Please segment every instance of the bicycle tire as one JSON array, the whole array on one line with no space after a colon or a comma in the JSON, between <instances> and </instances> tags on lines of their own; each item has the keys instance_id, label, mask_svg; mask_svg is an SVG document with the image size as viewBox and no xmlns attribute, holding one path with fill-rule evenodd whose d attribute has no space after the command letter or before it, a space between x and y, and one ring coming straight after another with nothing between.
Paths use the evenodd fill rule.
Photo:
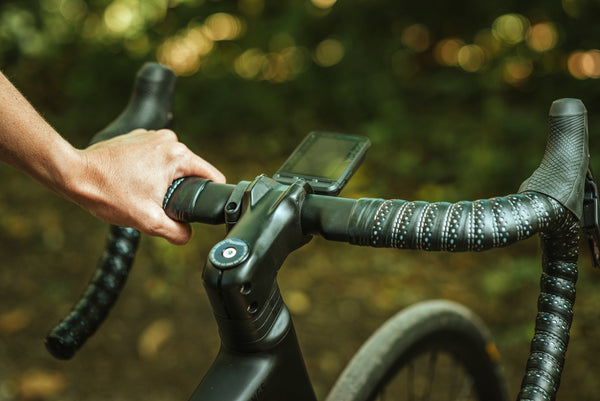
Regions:
<instances>
[{"instance_id":1,"label":"bicycle tire","mask_svg":"<svg viewBox=\"0 0 600 401\"><path fill-rule=\"evenodd\" d=\"M504 379L499 362L499 356L488 330L481 320L473 313L461 305L449 301L436 300L419 303L401 311L388 320L369 338L355 355L341 375L328 396L326 401L376 401L380 391L385 388L406 369L410 369L411 364L428 352L445 354L446 361L452 361L454 371L463 370L467 381L477 398L455 398L491 401L507 401L507 393ZM431 386L440 385L440 377L429 377L425 389L421 382L421 389L428 392L412 399L426 400L448 399L448 389L443 389L443 398L424 398L426 394L433 395ZM390 399L401 400L402 394L395 394ZM429 366L428 373L433 374Z\"/></svg>"}]
</instances>

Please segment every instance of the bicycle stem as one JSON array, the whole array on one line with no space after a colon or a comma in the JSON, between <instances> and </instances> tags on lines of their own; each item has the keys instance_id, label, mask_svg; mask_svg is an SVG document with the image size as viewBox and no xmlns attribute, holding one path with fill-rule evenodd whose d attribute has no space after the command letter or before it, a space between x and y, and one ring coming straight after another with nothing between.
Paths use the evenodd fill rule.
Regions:
<instances>
[{"instance_id":1,"label":"bicycle stem","mask_svg":"<svg viewBox=\"0 0 600 401\"><path fill-rule=\"evenodd\" d=\"M282 191L280 184L264 176L260 176L251 184L243 183L231 195L236 200L228 203L230 211L242 208L244 218L234 224L225 239L212 248L203 272L203 281L221 334L221 351L194 394L191 400L220 400L224 399L249 400L279 400L282 394L286 394L286 400L309 401L315 398L296 337L289 311L283 301L276 281L277 273L289 253L307 243L312 237L303 234L300 225L301 204L310 189L309 185L295 184ZM240 366L244 366L244 371L240 376ZM241 194L241 203L236 194Z\"/></svg>"}]
</instances>

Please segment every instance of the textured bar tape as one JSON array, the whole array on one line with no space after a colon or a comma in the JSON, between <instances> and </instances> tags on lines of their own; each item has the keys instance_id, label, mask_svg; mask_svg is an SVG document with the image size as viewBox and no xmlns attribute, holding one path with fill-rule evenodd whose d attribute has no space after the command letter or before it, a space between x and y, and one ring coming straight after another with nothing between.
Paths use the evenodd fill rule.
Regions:
<instances>
[{"instance_id":1,"label":"textured bar tape","mask_svg":"<svg viewBox=\"0 0 600 401\"><path fill-rule=\"evenodd\" d=\"M122 288L125 284L138 245L140 234L135 229L112 226L107 240L106 249L99 261L99 265L86 290L67 316L50 331L45 340L46 347L51 354L59 359L70 359L74 354L96 330L108 314L112 306L116 301Z\"/></svg>"},{"instance_id":2,"label":"textured bar tape","mask_svg":"<svg viewBox=\"0 0 600 401\"><path fill-rule=\"evenodd\" d=\"M410 202L400 200L360 199L352 212L349 230L351 243L368 246L455 252L464 251L481 251L508 245L540 233L543 251L543 269L535 332L519 400L553 400L559 385L567 347L575 297L575 283L577 278L578 222L577 218L553 198L534 192L526 192L521 194L469 202L447 203Z\"/></svg>"}]
</instances>

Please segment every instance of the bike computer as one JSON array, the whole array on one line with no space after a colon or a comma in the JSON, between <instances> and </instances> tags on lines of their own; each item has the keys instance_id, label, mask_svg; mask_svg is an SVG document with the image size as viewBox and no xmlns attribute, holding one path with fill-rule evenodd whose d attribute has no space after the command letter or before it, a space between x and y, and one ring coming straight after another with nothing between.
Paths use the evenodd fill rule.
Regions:
<instances>
[{"instance_id":1,"label":"bike computer","mask_svg":"<svg viewBox=\"0 0 600 401\"><path fill-rule=\"evenodd\" d=\"M332 195L337 195L361 163L370 144L368 138L328 132L311 132L299 145L274 176L275 181L285 184L291 184L298 179L305 180L317 194Z\"/></svg>"}]
</instances>

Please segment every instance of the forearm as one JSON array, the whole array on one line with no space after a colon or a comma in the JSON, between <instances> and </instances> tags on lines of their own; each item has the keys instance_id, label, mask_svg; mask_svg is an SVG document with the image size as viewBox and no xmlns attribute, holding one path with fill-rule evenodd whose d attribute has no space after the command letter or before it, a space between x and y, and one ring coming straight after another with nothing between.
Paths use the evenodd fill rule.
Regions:
<instances>
[{"instance_id":1,"label":"forearm","mask_svg":"<svg viewBox=\"0 0 600 401\"><path fill-rule=\"evenodd\" d=\"M78 152L51 127L35 110L1 72L0 75L0 161L12 166L26 173L53 191L64 196L65 178L66 173L78 159Z\"/></svg>"}]
</instances>

